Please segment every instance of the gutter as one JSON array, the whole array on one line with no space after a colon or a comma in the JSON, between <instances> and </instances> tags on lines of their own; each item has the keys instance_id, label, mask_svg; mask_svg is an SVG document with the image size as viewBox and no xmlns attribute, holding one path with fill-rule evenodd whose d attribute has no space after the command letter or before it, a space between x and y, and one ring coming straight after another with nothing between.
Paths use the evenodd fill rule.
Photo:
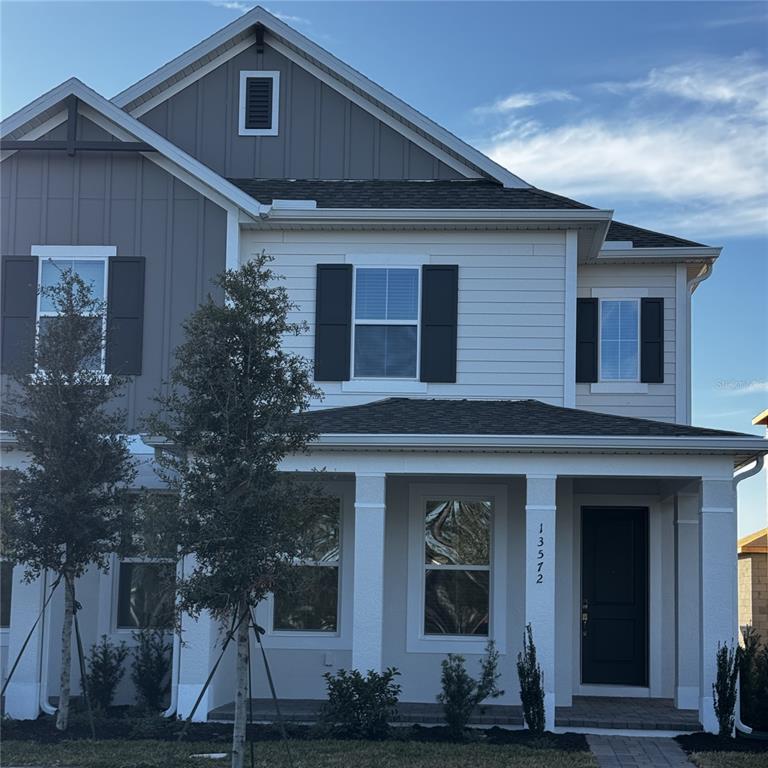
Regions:
<instances>
[{"instance_id":1,"label":"gutter","mask_svg":"<svg viewBox=\"0 0 768 768\"><path fill-rule=\"evenodd\" d=\"M755 457L755 465L745 471L735 474L733 480L733 484L737 513L738 511L738 486L740 482L756 475L763 469L765 460L762 454ZM740 702L740 674L737 683L737 688L734 727L736 731L744 733L748 735L752 733L753 729L741 721Z\"/></svg>"},{"instance_id":2,"label":"gutter","mask_svg":"<svg viewBox=\"0 0 768 768\"><path fill-rule=\"evenodd\" d=\"M611 222L613 210L601 209L440 209L376 208L327 208L305 209L276 208L272 206L263 206L260 218L264 221L271 221L275 223L337 223L359 221L441 223L474 221L487 223L534 222L586 222L590 223Z\"/></svg>"},{"instance_id":3,"label":"gutter","mask_svg":"<svg viewBox=\"0 0 768 768\"><path fill-rule=\"evenodd\" d=\"M732 452L754 454L768 453L768 440L755 436L700 436L657 436L523 435L387 434L323 433L311 444L321 449L418 449L422 450L439 449L486 449L503 451L558 450L576 450L597 453L607 450L622 450L632 453L663 450L678 452L717 453ZM150 445L162 445L147 437Z\"/></svg>"},{"instance_id":4,"label":"gutter","mask_svg":"<svg viewBox=\"0 0 768 768\"><path fill-rule=\"evenodd\" d=\"M178 688L180 676L181 658L181 629L179 625L174 632L172 651L172 659L170 691L171 697L168 708L162 714L163 717L170 718L176 716L178 705ZM177 563L177 578L182 578L184 571L184 556ZM178 602L178 590L175 595Z\"/></svg>"}]
</instances>

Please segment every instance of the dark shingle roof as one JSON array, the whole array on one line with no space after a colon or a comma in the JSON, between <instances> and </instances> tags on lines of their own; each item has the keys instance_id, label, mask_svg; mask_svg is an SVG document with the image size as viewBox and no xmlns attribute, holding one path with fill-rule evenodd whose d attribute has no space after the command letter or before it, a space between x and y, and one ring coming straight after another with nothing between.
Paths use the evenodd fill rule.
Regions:
<instances>
[{"instance_id":1,"label":"dark shingle roof","mask_svg":"<svg viewBox=\"0 0 768 768\"><path fill-rule=\"evenodd\" d=\"M506 188L495 182L483 179L439 180L329 180L257 179L228 179L236 186L263 204L271 204L274 199L315 200L319 208L456 209L547 209L556 210L593 208L584 203L536 188ZM613 221L606 239L612 241L632 241L635 247L702 247L699 243Z\"/></svg>"},{"instance_id":2,"label":"dark shingle roof","mask_svg":"<svg viewBox=\"0 0 768 768\"><path fill-rule=\"evenodd\" d=\"M588 209L592 206L535 188L506 188L497 183L483 179L451 180L330 180L250 179L228 179L235 185L264 204L270 204L273 199L315 199L319 208L474 209Z\"/></svg>"},{"instance_id":3,"label":"dark shingle roof","mask_svg":"<svg viewBox=\"0 0 768 768\"><path fill-rule=\"evenodd\" d=\"M453 435L598 436L618 437L633 436L656 437L756 437L739 433L600 413L551 405L535 400L476 400L389 398L365 404L313 411L305 415L311 429L319 434L401 434L414 435L447 434Z\"/></svg>"},{"instance_id":4,"label":"dark shingle roof","mask_svg":"<svg viewBox=\"0 0 768 768\"><path fill-rule=\"evenodd\" d=\"M635 248L676 247L708 247L703 244L674 236L645 229L617 221L612 220L606 240L611 241L632 241Z\"/></svg>"}]
</instances>

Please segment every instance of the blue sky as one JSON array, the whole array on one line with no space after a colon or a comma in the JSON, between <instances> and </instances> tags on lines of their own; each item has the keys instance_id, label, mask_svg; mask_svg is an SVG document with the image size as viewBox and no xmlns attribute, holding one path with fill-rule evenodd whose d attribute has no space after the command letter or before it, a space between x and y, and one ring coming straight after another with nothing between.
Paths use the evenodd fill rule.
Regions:
<instances>
[{"instance_id":1,"label":"blue sky","mask_svg":"<svg viewBox=\"0 0 768 768\"><path fill-rule=\"evenodd\" d=\"M768 4L734 2L340 3L276 2L265 5L294 27L533 184L616 212L615 218L725 247L711 279L703 283L694 296L694 423L756 433L750 418L768 406L768 309L764 298L768 277ZM253 4L236 0L216 2L3 2L0 7L0 112L4 117L73 74L109 98L240 15ZM742 484L740 534L768 524L764 476Z\"/></svg>"}]
</instances>

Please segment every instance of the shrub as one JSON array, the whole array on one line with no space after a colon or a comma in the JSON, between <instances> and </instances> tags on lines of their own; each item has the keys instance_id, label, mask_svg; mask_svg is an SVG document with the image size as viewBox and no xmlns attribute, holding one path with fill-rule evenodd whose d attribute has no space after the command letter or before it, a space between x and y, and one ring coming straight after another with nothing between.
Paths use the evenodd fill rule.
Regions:
<instances>
[{"instance_id":1,"label":"shrub","mask_svg":"<svg viewBox=\"0 0 768 768\"><path fill-rule=\"evenodd\" d=\"M400 685L394 682L394 678L400 674L395 668L389 668L380 674L370 669L365 677L357 670L348 671L342 669L335 675L328 673L324 674L328 692L328 701L324 708L323 717L324 721L334 726L338 733L353 738L380 739L386 737L389 731L389 722L397 717L397 705L401 689Z\"/></svg>"},{"instance_id":2,"label":"shrub","mask_svg":"<svg viewBox=\"0 0 768 768\"><path fill-rule=\"evenodd\" d=\"M486 647L486 655L480 660L481 672L479 680L472 678L466 670L464 655L451 654L441 663L442 669L441 681L442 691L438 696L438 701L443 705L445 718L451 737L458 740L463 738L467 724L475 708L486 698L496 698L505 692L497 687L497 682L501 675L497 671L499 654L493 642L489 641Z\"/></svg>"},{"instance_id":3,"label":"shrub","mask_svg":"<svg viewBox=\"0 0 768 768\"><path fill-rule=\"evenodd\" d=\"M123 665L128 653L126 645L123 641L118 645L111 643L106 635L102 635L100 642L92 645L89 656L86 662L86 676L87 692L94 707L103 711L107 711L112 703L116 689L125 672Z\"/></svg>"},{"instance_id":4,"label":"shrub","mask_svg":"<svg viewBox=\"0 0 768 768\"><path fill-rule=\"evenodd\" d=\"M139 706L145 709L157 711L163 708L165 698L170 688L171 679L171 655L172 645L165 640L165 633L158 629L144 629L133 634L136 644L131 670L131 678L136 688Z\"/></svg>"},{"instance_id":5,"label":"shrub","mask_svg":"<svg viewBox=\"0 0 768 768\"><path fill-rule=\"evenodd\" d=\"M739 665L740 683L741 720L756 730L768 731L768 645L761 645L761 639L759 634L752 626L746 626L743 631L743 646Z\"/></svg>"},{"instance_id":6,"label":"shrub","mask_svg":"<svg viewBox=\"0 0 768 768\"><path fill-rule=\"evenodd\" d=\"M729 737L733 734L734 722L734 713L736 701L736 686L741 650L737 645L732 648L726 643L722 645L718 642L716 654L716 662L717 672L716 681L713 685L714 708L719 725L719 736L724 737Z\"/></svg>"},{"instance_id":7,"label":"shrub","mask_svg":"<svg viewBox=\"0 0 768 768\"><path fill-rule=\"evenodd\" d=\"M543 674L537 659L536 650L532 636L532 627L528 623L524 637L524 643L522 652L518 654L517 669L520 682L520 695L525 722L530 730L534 733L541 734L545 729L545 718L543 680Z\"/></svg>"}]
</instances>

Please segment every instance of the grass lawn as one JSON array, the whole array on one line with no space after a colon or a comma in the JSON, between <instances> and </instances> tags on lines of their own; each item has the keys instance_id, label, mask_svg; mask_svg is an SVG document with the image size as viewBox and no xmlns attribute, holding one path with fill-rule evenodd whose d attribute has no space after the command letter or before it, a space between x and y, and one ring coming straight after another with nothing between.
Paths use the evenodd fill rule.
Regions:
<instances>
[{"instance_id":1,"label":"grass lawn","mask_svg":"<svg viewBox=\"0 0 768 768\"><path fill-rule=\"evenodd\" d=\"M690 754L689 758L694 764L700 768L765 768L768 764L768 752L764 753L755 753L724 751L722 752L695 752Z\"/></svg>"},{"instance_id":2,"label":"grass lawn","mask_svg":"<svg viewBox=\"0 0 768 768\"><path fill-rule=\"evenodd\" d=\"M390 768L395 765L411 768L532 768L595 768L596 762L589 752L557 750L543 738L541 749L532 745L467 743L462 744L397 741L378 742L323 740L291 740L290 745L295 768ZM215 760L209 758L191 759L191 754L227 751L221 743L200 742L179 744L166 741L64 741L57 744L44 744L10 740L2 743L2 766L75 766L79 768L180 768L184 766L227 766L229 759ZM284 743L262 741L254 744L254 764L260 768L288 768ZM246 753L246 766L251 764Z\"/></svg>"}]
</instances>

